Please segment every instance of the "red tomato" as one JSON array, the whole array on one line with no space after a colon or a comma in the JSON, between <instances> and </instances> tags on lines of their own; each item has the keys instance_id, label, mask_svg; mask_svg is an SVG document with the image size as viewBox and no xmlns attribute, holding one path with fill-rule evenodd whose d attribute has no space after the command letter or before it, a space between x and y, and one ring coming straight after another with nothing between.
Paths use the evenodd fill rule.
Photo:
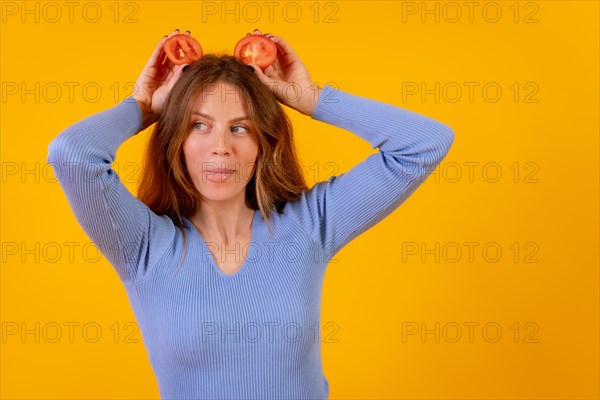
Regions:
<instances>
[{"instance_id":1,"label":"red tomato","mask_svg":"<svg viewBox=\"0 0 600 400\"><path fill-rule=\"evenodd\" d=\"M199 59L203 56L203 51L201 46L197 40L188 35L182 34L178 34L167 39L163 46L167 56L175 65L190 64Z\"/></svg>"},{"instance_id":2,"label":"red tomato","mask_svg":"<svg viewBox=\"0 0 600 400\"><path fill-rule=\"evenodd\" d=\"M236 57L246 64L254 64L258 66L263 70L273 63L277 55L277 47L273 41L265 36L260 34L250 34L239 40L234 49L234 56Z\"/></svg>"}]
</instances>

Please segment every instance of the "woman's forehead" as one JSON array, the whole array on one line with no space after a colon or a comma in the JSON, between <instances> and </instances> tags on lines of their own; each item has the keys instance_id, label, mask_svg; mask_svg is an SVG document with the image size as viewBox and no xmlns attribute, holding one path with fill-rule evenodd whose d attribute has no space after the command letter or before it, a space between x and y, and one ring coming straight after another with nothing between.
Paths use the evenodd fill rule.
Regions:
<instances>
[{"instance_id":1,"label":"woman's forehead","mask_svg":"<svg viewBox=\"0 0 600 400\"><path fill-rule=\"evenodd\" d=\"M237 86L227 82L217 82L210 84L199 93L194 102L194 105L198 107L208 103L217 106L221 103L224 105L233 106L238 105L244 108L246 107L246 101L242 90Z\"/></svg>"}]
</instances>

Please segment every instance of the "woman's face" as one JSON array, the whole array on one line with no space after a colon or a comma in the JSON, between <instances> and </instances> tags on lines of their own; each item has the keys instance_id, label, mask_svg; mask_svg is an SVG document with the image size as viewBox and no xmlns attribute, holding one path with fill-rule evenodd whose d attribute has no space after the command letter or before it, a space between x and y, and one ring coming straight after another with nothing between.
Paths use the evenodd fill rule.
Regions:
<instances>
[{"instance_id":1,"label":"woman's face","mask_svg":"<svg viewBox=\"0 0 600 400\"><path fill-rule=\"evenodd\" d=\"M258 143L256 137L255 127L249 117L247 106L241 92L236 86L223 82L218 82L208 87L195 101L190 118L190 131L183 144L185 163L196 188L206 200L212 201L245 202L245 188L253 174L258 153Z\"/></svg>"}]
</instances>

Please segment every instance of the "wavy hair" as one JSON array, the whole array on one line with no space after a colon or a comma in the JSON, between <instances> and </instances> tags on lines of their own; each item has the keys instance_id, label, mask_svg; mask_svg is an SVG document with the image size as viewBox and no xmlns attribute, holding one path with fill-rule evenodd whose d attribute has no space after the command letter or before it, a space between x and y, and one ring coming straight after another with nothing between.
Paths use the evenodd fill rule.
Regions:
<instances>
[{"instance_id":1,"label":"wavy hair","mask_svg":"<svg viewBox=\"0 0 600 400\"><path fill-rule=\"evenodd\" d=\"M137 197L158 215L167 215L182 232L184 240L182 256L177 271L183 261L186 248L186 237L183 220L194 214L201 205L201 195L197 190L187 170L183 150L183 143L191 130L190 117L193 106L199 96L215 84L228 83L238 87L248 107L249 116L256 127L258 144L258 153L253 175L245 188L245 202L248 207L260 211L272 235L271 217L273 209L281 213L286 202L296 200L307 187L295 149L292 124L273 93L244 63L230 55L205 54L202 58L190 65L173 86L151 134L146 150Z\"/></svg>"}]
</instances>

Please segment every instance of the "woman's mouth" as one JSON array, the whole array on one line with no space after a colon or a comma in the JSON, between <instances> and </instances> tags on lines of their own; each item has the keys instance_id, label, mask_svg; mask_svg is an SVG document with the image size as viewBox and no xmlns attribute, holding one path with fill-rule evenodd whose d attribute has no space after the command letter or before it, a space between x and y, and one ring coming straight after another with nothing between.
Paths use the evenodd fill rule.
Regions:
<instances>
[{"instance_id":1,"label":"woman's mouth","mask_svg":"<svg viewBox=\"0 0 600 400\"><path fill-rule=\"evenodd\" d=\"M222 183L226 182L229 177L235 173L235 170L223 169L217 169L213 171L205 171L206 177L207 180L214 183Z\"/></svg>"},{"instance_id":2,"label":"woman's mouth","mask_svg":"<svg viewBox=\"0 0 600 400\"><path fill-rule=\"evenodd\" d=\"M208 167L204 169L206 173L230 173L235 172L235 169L222 168Z\"/></svg>"}]
</instances>

